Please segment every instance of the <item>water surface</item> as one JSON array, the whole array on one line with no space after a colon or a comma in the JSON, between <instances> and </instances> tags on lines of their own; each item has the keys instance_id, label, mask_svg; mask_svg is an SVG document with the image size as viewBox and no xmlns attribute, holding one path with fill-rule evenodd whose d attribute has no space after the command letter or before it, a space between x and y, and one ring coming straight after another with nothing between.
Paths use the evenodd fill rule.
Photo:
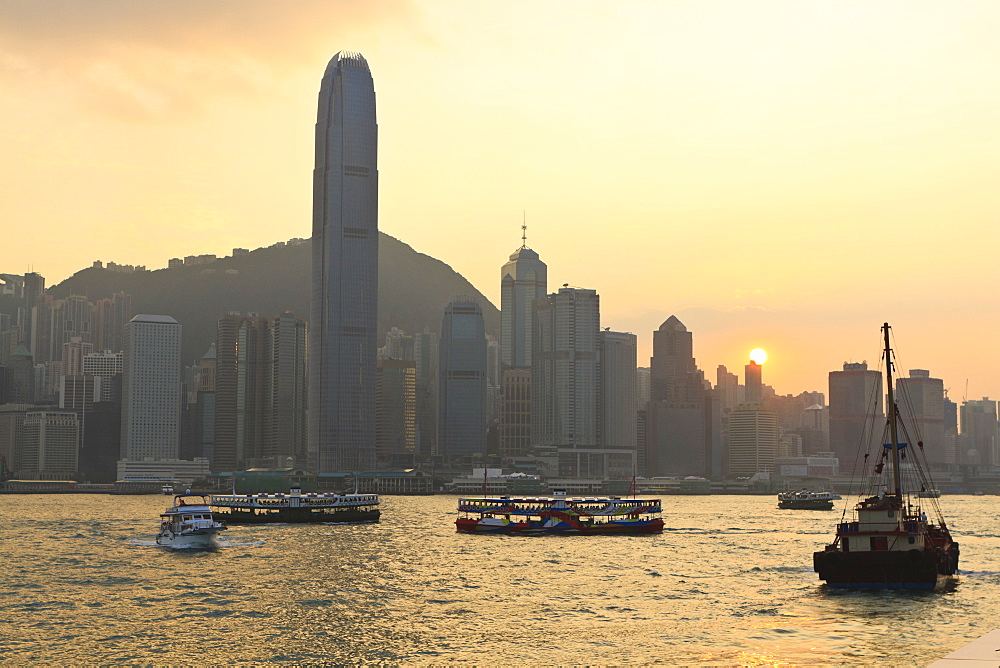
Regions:
<instances>
[{"instance_id":1,"label":"water surface","mask_svg":"<svg viewBox=\"0 0 1000 668\"><path fill-rule=\"evenodd\" d=\"M250 662L436 664L792 664L925 665L998 626L1000 618L1000 497L945 496L940 500L953 533L962 546L961 573L954 585L941 592L855 592L827 589L812 570L811 554L828 542L841 512L777 510L774 496L664 496L664 534L638 537L562 536L512 537L456 534L453 523L456 497L383 497L383 522L373 525L274 525L230 527L217 551L175 551L154 546L153 539L167 496L0 495L0 663L126 663L181 664Z\"/></svg>"}]
</instances>

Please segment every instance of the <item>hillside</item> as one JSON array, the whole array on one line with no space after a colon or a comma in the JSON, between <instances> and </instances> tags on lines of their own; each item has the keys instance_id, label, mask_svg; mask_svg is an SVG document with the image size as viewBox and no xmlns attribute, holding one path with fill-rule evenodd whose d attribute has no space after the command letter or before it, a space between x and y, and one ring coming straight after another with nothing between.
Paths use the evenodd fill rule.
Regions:
<instances>
[{"instance_id":1,"label":"hillside","mask_svg":"<svg viewBox=\"0 0 1000 668\"><path fill-rule=\"evenodd\" d=\"M119 273L105 269L87 268L51 288L49 292L60 299L73 294L86 295L92 302L121 290L132 295L136 313L163 314L176 318L183 326L182 359L188 364L201 357L214 340L217 317L232 311L273 315L288 310L308 320L311 288L311 244L307 242L299 245L262 248L240 258L225 257L209 264L136 273ZM380 232L379 261L379 303L378 326L382 334L394 325L410 333L423 330L425 326L436 332L440 330L444 307L457 295L471 295L482 303L488 333L499 330L499 311L473 285L443 262L415 251L409 245Z\"/></svg>"}]
</instances>

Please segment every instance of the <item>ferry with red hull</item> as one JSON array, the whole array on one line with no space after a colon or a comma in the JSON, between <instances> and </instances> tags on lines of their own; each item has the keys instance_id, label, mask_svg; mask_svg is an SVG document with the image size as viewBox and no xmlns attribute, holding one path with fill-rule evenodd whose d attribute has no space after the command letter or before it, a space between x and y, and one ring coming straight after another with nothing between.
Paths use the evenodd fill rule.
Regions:
<instances>
[{"instance_id":1,"label":"ferry with red hull","mask_svg":"<svg viewBox=\"0 0 1000 668\"><path fill-rule=\"evenodd\" d=\"M883 325L885 374L887 391L887 414L883 444L875 458L866 453L863 475L870 487L855 506L853 519L838 523L834 541L813 555L814 570L830 587L868 589L935 589L946 583L958 572L959 544L954 541L944 520L937 497L923 498L917 493L909 493L903 490L933 488L927 469L919 434L910 434L901 420L892 382L893 359L889 341L889 325ZM917 448L909 447L912 436L917 436Z\"/></svg>"},{"instance_id":2,"label":"ferry with red hull","mask_svg":"<svg viewBox=\"0 0 1000 668\"><path fill-rule=\"evenodd\" d=\"M609 497L593 498L568 498L558 492L552 497L480 497L460 498L458 504L459 517L456 521L456 531L471 533L596 535L631 535L660 533L663 529L661 502L657 499L645 499Z\"/></svg>"}]
</instances>

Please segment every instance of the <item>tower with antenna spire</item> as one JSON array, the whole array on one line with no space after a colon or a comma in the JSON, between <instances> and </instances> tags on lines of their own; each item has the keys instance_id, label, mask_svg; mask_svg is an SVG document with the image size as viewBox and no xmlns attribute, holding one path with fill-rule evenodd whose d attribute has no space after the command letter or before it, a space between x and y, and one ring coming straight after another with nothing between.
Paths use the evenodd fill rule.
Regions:
<instances>
[{"instance_id":1,"label":"tower with antenna spire","mask_svg":"<svg viewBox=\"0 0 1000 668\"><path fill-rule=\"evenodd\" d=\"M530 368L532 364L532 305L535 300L547 296L547 265L539 259L539 255L527 246L526 220L522 220L522 245L510 255L509 260L501 269L501 362L504 369Z\"/></svg>"}]
</instances>

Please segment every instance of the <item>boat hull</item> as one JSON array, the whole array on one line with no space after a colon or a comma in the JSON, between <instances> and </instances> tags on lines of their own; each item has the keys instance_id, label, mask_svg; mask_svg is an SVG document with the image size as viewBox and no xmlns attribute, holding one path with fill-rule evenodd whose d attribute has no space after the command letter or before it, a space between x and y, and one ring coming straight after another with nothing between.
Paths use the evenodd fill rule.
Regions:
<instances>
[{"instance_id":1,"label":"boat hull","mask_svg":"<svg viewBox=\"0 0 1000 668\"><path fill-rule=\"evenodd\" d=\"M836 588L867 589L934 589L944 584L957 571L958 557L958 544L953 544L949 551L933 548L921 550L844 552L837 550L814 552L814 569L822 580L826 581L828 586Z\"/></svg>"},{"instance_id":2,"label":"boat hull","mask_svg":"<svg viewBox=\"0 0 1000 668\"><path fill-rule=\"evenodd\" d=\"M165 547L169 547L177 549L210 549L218 547L218 534L222 529L219 528L215 529L201 529L189 532L175 533L169 531L163 532L157 535L156 540L157 545Z\"/></svg>"},{"instance_id":3,"label":"boat hull","mask_svg":"<svg viewBox=\"0 0 1000 668\"><path fill-rule=\"evenodd\" d=\"M373 510L341 509L334 511L323 511L318 509L302 508L283 508L272 510L246 510L225 508L215 506L213 510L213 516L218 520L231 524L300 523L374 523L380 520L380 510Z\"/></svg>"},{"instance_id":4,"label":"boat hull","mask_svg":"<svg viewBox=\"0 0 1000 668\"><path fill-rule=\"evenodd\" d=\"M833 502L829 500L805 500L803 501L779 501L778 506L779 509L822 510L832 510L834 506Z\"/></svg>"},{"instance_id":5,"label":"boat hull","mask_svg":"<svg viewBox=\"0 0 1000 668\"><path fill-rule=\"evenodd\" d=\"M549 526L531 522L516 522L496 523L473 519L460 518L456 520L456 528L458 532L473 533L539 535L540 534L575 535L637 535L659 533L663 530L663 521L659 519L631 522L606 522L591 524L562 522Z\"/></svg>"}]
</instances>

